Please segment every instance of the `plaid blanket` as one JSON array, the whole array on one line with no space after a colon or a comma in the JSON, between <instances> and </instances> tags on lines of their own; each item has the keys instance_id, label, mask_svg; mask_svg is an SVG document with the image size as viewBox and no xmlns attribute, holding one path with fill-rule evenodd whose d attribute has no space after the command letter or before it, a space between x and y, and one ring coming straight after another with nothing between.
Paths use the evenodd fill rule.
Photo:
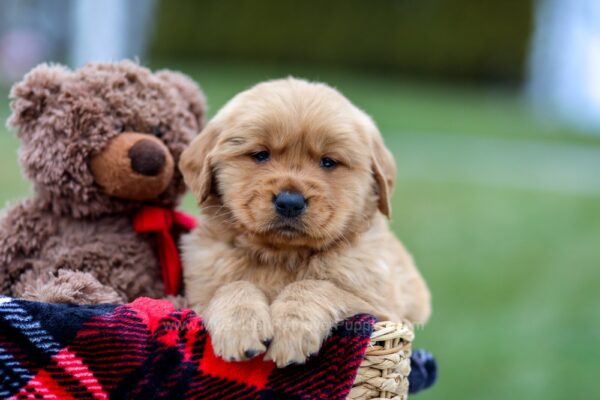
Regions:
<instances>
[{"instance_id":1,"label":"plaid blanket","mask_svg":"<svg viewBox=\"0 0 600 400\"><path fill-rule=\"evenodd\" d=\"M123 306L109 305L83 306L46 304L0 297L0 398L31 399L301 399L343 399L348 394L368 343L374 319L367 315L358 315L339 325L325 342L320 353L305 364L278 369L271 363L256 359L245 362L231 363L216 357L200 318L190 310L177 310L167 301L142 298Z\"/></svg>"}]
</instances>

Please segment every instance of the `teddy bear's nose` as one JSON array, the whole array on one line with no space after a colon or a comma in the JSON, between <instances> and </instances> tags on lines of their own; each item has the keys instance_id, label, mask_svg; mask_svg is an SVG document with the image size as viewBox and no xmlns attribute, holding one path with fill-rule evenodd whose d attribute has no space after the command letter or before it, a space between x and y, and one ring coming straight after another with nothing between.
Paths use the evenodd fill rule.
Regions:
<instances>
[{"instance_id":1,"label":"teddy bear's nose","mask_svg":"<svg viewBox=\"0 0 600 400\"><path fill-rule=\"evenodd\" d=\"M134 171L146 176L158 176L162 171L166 162L166 156L163 148L152 140L144 139L139 141L129 149L129 157L131 160L131 166Z\"/></svg>"}]
</instances>

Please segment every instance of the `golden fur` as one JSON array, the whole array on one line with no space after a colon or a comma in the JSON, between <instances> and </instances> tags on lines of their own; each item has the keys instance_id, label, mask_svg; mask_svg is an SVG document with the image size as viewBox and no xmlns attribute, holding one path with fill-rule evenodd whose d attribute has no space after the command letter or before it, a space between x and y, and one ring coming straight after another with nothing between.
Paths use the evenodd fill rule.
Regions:
<instances>
[{"instance_id":1,"label":"golden fur","mask_svg":"<svg viewBox=\"0 0 600 400\"><path fill-rule=\"evenodd\" d=\"M334 324L353 314L367 311L382 319L398 320L405 317L417 323L425 323L430 313L430 295L427 287L410 256L388 228L386 218L390 213L389 199L395 178L395 163L373 121L337 91L326 85L290 78L262 83L234 97L215 117L183 153L180 165L185 180L198 200L203 213L198 229L183 239L184 274L188 301L203 317L211 334L215 351L225 359L242 360L266 351L265 357L283 366L293 362L304 362L306 357L317 352ZM282 191L301 192L308 201L306 212L295 221L278 218L273 207L273 196ZM325 169L319 165L324 155L338 161L337 168ZM250 156L259 151L270 151L270 158L260 164Z\"/></svg>"}]
</instances>

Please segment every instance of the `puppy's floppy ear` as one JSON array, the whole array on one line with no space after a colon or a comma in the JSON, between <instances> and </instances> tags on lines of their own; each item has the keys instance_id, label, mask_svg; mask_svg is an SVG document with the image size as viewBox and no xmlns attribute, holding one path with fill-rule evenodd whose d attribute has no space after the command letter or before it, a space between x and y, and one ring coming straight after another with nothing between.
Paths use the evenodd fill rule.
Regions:
<instances>
[{"instance_id":1,"label":"puppy's floppy ear","mask_svg":"<svg viewBox=\"0 0 600 400\"><path fill-rule=\"evenodd\" d=\"M374 176L377 187L378 197L378 209L389 218L391 218L391 205L390 203L395 181L396 173L396 167L394 158L390 151L385 146L382 136L373 123L374 132L372 136L371 153L372 172Z\"/></svg>"},{"instance_id":2,"label":"puppy's floppy ear","mask_svg":"<svg viewBox=\"0 0 600 400\"><path fill-rule=\"evenodd\" d=\"M199 205L207 200L211 193L213 188L213 157L210 153L216 145L219 135L220 129L215 122L211 122L206 127L190 144L184 151L181 156L179 164L179 168L184 178L184 180L196 198Z\"/></svg>"}]
</instances>

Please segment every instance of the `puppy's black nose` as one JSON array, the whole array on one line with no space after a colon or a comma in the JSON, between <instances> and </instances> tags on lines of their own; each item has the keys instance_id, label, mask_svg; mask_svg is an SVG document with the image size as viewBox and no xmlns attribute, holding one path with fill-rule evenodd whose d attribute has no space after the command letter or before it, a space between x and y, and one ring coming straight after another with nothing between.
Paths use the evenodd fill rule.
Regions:
<instances>
[{"instance_id":1,"label":"puppy's black nose","mask_svg":"<svg viewBox=\"0 0 600 400\"><path fill-rule=\"evenodd\" d=\"M274 205L277 213L283 217L294 218L299 216L305 211L306 207L306 201L303 195L299 193L293 192L282 192L274 197Z\"/></svg>"},{"instance_id":2,"label":"puppy's black nose","mask_svg":"<svg viewBox=\"0 0 600 400\"><path fill-rule=\"evenodd\" d=\"M166 156L163 149L160 145L150 140L144 139L139 141L129 149L129 157L131 161L131 168L135 171L146 176L156 176L160 174L166 162Z\"/></svg>"}]
</instances>

